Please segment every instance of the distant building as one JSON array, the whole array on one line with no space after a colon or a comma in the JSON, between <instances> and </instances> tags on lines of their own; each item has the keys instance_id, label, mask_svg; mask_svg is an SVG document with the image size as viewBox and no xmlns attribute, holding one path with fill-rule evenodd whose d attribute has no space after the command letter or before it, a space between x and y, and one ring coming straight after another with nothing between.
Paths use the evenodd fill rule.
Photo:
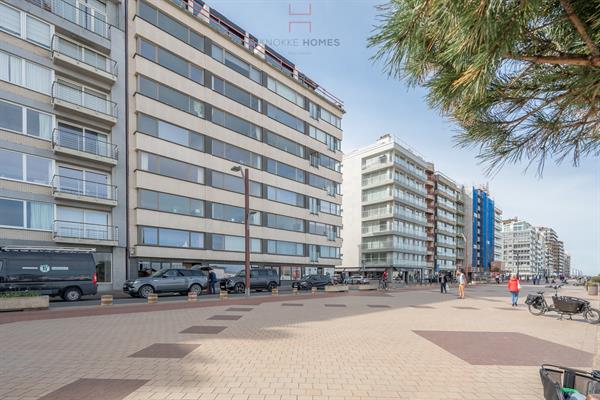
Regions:
<instances>
[{"instance_id":1,"label":"distant building","mask_svg":"<svg viewBox=\"0 0 600 400\"><path fill-rule=\"evenodd\" d=\"M523 277L530 277L538 275L545 276L544 253L544 249L540 234L537 228L525 221L515 218L503 221L503 227L502 231L503 241L503 257L506 270L518 274Z\"/></svg>"},{"instance_id":2,"label":"distant building","mask_svg":"<svg viewBox=\"0 0 600 400\"><path fill-rule=\"evenodd\" d=\"M485 274L490 272L491 268L491 264L494 260L495 252L495 240L496 232L495 228L496 212L494 201L491 197L487 187L480 186L479 188L473 187L472 192L472 203L473 211L472 216L473 244L471 264L472 272L476 274Z\"/></svg>"}]
</instances>

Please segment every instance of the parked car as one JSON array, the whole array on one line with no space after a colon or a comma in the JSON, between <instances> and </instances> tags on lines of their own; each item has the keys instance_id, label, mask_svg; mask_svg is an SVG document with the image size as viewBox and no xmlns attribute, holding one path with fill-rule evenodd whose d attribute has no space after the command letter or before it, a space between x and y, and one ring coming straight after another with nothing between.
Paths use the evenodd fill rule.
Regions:
<instances>
[{"instance_id":1,"label":"parked car","mask_svg":"<svg viewBox=\"0 0 600 400\"><path fill-rule=\"evenodd\" d=\"M91 252L0 251L0 291L35 291L45 295L62 297L66 301L79 301L83 295L95 295L97 291L96 265Z\"/></svg>"},{"instance_id":2,"label":"parked car","mask_svg":"<svg viewBox=\"0 0 600 400\"><path fill-rule=\"evenodd\" d=\"M300 290L309 290L314 287L318 288L322 288L328 285L332 285L331 277L328 275L321 275L316 274L312 275L308 275L299 280L292 283L292 287L296 287Z\"/></svg>"},{"instance_id":3,"label":"parked car","mask_svg":"<svg viewBox=\"0 0 600 400\"><path fill-rule=\"evenodd\" d=\"M190 292L197 293L199 296L208 286L208 279L205 273L199 270L180 268L175 269L164 269L156 272L148 277L141 277L134 280L127 280L123 286L123 291L134 297L140 297L147 298L150 293L166 293L170 292L177 293L184 295Z\"/></svg>"},{"instance_id":4,"label":"parked car","mask_svg":"<svg viewBox=\"0 0 600 400\"><path fill-rule=\"evenodd\" d=\"M274 288L279 286L279 278L276 270L270 269L260 269L256 268L250 270L250 286L251 290L271 290ZM220 280L220 288L229 292L241 293L245 293L245 270L238 271L238 273L231 277Z\"/></svg>"},{"instance_id":5,"label":"parked car","mask_svg":"<svg viewBox=\"0 0 600 400\"><path fill-rule=\"evenodd\" d=\"M369 284L370 282L369 278L359 275L353 275L348 278L346 283L349 284Z\"/></svg>"}]
</instances>

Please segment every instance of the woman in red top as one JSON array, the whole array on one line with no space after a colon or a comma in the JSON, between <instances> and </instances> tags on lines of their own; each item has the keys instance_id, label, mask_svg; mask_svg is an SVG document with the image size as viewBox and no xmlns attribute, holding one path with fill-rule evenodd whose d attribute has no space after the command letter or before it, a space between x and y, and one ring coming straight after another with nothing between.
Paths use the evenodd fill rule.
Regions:
<instances>
[{"instance_id":1,"label":"woman in red top","mask_svg":"<svg viewBox=\"0 0 600 400\"><path fill-rule=\"evenodd\" d=\"M511 291L512 297L512 305L513 307L517 307L519 291L520 291L520 285L519 280L516 275L517 274L511 274L511 276L508 282L508 289L510 293Z\"/></svg>"}]
</instances>

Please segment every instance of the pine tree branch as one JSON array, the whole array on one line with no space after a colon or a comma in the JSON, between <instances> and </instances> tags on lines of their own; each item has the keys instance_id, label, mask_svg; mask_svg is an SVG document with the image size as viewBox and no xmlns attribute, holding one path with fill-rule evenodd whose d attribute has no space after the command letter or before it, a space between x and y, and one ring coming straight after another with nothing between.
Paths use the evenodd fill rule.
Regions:
<instances>
[{"instance_id":1,"label":"pine tree branch","mask_svg":"<svg viewBox=\"0 0 600 400\"><path fill-rule=\"evenodd\" d=\"M600 67L600 57L574 56L541 56L519 55L508 54L507 58L520 61L526 61L538 64L563 65L570 65L587 66Z\"/></svg>"},{"instance_id":2,"label":"pine tree branch","mask_svg":"<svg viewBox=\"0 0 600 400\"><path fill-rule=\"evenodd\" d=\"M591 55L595 58L600 58L600 50L594 42L588 33L585 24L581 20L576 13L574 9L568 0L560 0L560 2L567 14L567 16L583 40L590 51Z\"/></svg>"}]
</instances>

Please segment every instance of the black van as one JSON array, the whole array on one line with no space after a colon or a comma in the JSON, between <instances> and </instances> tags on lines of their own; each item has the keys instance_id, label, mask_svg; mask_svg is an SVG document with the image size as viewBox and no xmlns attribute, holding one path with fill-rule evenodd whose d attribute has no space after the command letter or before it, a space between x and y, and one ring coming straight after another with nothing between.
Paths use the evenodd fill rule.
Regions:
<instances>
[{"instance_id":1,"label":"black van","mask_svg":"<svg viewBox=\"0 0 600 400\"><path fill-rule=\"evenodd\" d=\"M79 301L82 295L96 295L97 289L96 266L91 252L64 252L42 251L0 251L0 291L14 291L31 290L52 296L60 296L67 301Z\"/></svg>"}]
</instances>

